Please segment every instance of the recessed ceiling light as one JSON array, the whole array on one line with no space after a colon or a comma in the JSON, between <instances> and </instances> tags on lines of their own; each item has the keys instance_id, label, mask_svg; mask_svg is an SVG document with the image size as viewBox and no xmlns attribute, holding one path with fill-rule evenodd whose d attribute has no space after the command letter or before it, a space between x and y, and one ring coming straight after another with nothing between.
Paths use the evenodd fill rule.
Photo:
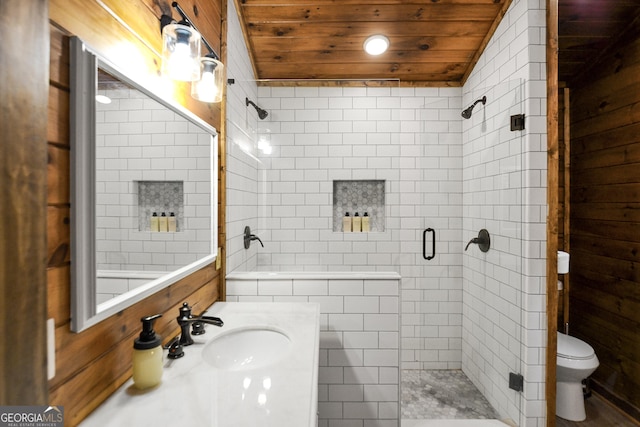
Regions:
<instances>
[{"instance_id":1,"label":"recessed ceiling light","mask_svg":"<svg viewBox=\"0 0 640 427\"><path fill-rule=\"evenodd\" d=\"M382 35L372 35L365 40L364 45L364 49L368 54L373 55L379 55L385 52L389 45L389 40L386 36Z\"/></svg>"}]
</instances>

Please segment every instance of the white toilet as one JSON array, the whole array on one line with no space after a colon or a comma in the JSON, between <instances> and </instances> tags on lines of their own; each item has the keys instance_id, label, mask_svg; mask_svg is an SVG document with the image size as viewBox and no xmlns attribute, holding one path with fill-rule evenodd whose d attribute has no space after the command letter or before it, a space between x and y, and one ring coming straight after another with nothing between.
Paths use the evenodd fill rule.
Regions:
<instances>
[{"instance_id":1,"label":"white toilet","mask_svg":"<svg viewBox=\"0 0 640 427\"><path fill-rule=\"evenodd\" d=\"M583 392L582 381L592 374L600 364L592 346L577 338L558 332L557 345L557 359L556 416L572 421L582 421L586 419Z\"/></svg>"}]
</instances>

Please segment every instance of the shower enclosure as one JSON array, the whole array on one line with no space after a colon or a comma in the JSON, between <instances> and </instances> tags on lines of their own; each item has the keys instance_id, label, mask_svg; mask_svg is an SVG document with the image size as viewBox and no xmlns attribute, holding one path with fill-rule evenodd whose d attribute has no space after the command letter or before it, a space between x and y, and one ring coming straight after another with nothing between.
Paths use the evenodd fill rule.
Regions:
<instances>
[{"instance_id":1,"label":"shower enclosure","mask_svg":"<svg viewBox=\"0 0 640 427\"><path fill-rule=\"evenodd\" d=\"M228 271L396 271L402 278L398 303L401 307L400 362L401 369L462 369L502 417L523 425L523 392L512 389L522 387L522 377L527 368L523 356L529 353L529 361L543 357L528 350L526 340L539 340L542 334L533 336L529 329L541 329L543 319L537 307L525 307L527 283L523 253L538 250L529 244L523 222L544 216L542 209L531 209L524 201L531 196L528 182L534 174L525 147L525 131L511 130L511 116L524 113L524 86L521 80L511 80L495 86L472 89L402 87L398 81L326 82L314 87L250 82L236 104L244 106L246 95L269 114L261 121L252 109L235 111L228 123L228 192ZM346 233L335 228L336 200L333 196L335 182L378 181L384 187L384 229L368 232ZM482 228L490 232L490 251L483 253L475 243L464 249ZM245 251L242 238L245 225L265 243ZM467 120L460 113L485 95L486 104L477 103Z\"/></svg>"},{"instance_id":2,"label":"shower enclosure","mask_svg":"<svg viewBox=\"0 0 640 427\"><path fill-rule=\"evenodd\" d=\"M412 313L408 317L403 310L403 369L461 369L502 417L520 423L521 393L513 389L521 387L523 340L523 238L523 131L511 130L511 116L523 113L523 86L519 79L463 93L461 106L444 97L428 99L421 108L422 181L419 189L422 199L421 212L425 251L430 254L435 238L435 256L431 259L423 254L416 257L416 264L422 269L413 289L403 289L403 299ZM491 245L476 244L487 240L487 233ZM451 112L452 105L461 107Z\"/></svg>"}]
</instances>

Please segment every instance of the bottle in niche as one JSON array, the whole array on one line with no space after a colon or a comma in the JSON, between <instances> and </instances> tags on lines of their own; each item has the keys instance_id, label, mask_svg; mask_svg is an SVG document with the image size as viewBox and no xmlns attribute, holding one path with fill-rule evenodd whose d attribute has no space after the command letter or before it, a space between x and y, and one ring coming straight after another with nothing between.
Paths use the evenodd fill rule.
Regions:
<instances>
[{"instance_id":1,"label":"bottle in niche","mask_svg":"<svg viewBox=\"0 0 640 427\"><path fill-rule=\"evenodd\" d=\"M352 231L355 232L360 232L362 231L361 224L361 219L363 219L359 216L358 212L356 212L352 220Z\"/></svg>"},{"instance_id":2,"label":"bottle in niche","mask_svg":"<svg viewBox=\"0 0 640 427\"><path fill-rule=\"evenodd\" d=\"M343 218L343 232L351 232L352 230L352 221L350 216L348 212L346 212L344 217Z\"/></svg>"},{"instance_id":3,"label":"bottle in niche","mask_svg":"<svg viewBox=\"0 0 640 427\"><path fill-rule=\"evenodd\" d=\"M367 212L365 212L363 217L362 218L361 222L362 224L362 232L369 232L370 230L370 218Z\"/></svg>"},{"instance_id":4,"label":"bottle in niche","mask_svg":"<svg viewBox=\"0 0 640 427\"><path fill-rule=\"evenodd\" d=\"M150 220L150 231L153 232L158 232L159 230L159 220L158 216L156 212L153 212L153 213Z\"/></svg>"},{"instance_id":5,"label":"bottle in niche","mask_svg":"<svg viewBox=\"0 0 640 427\"><path fill-rule=\"evenodd\" d=\"M168 230L168 219L166 216L165 212L162 212L162 213L159 219L159 231L162 232L167 232Z\"/></svg>"},{"instance_id":6,"label":"bottle in niche","mask_svg":"<svg viewBox=\"0 0 640 427\"><path fill-rule=\"evenodd\" d=\"M177 223L176 218L174 212L171 212L169 217L168 218L168 231L171 232L176 232L177 230Z\"/></svg>"}]
</instances>

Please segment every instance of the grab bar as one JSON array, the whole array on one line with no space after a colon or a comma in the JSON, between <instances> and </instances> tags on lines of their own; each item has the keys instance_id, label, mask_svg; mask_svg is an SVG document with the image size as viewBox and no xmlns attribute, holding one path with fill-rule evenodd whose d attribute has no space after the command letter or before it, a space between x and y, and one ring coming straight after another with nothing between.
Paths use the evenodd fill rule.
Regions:
<instances>
[{"instance_id":1,"label":"grab bar","mask_svg":"<svg viewBox=\"0 0 640 427\"><path fill-rule=\"evenodd\" d=\"M428 228L424 230L423 235L423 256L425 260L431 260L435 257L436 253L436 235L435 230L431 228ZM429 231L433 234L432 243L432 254L429 256L427 256L426 251L426 236Z\"/></svg>"}]
</instances>

